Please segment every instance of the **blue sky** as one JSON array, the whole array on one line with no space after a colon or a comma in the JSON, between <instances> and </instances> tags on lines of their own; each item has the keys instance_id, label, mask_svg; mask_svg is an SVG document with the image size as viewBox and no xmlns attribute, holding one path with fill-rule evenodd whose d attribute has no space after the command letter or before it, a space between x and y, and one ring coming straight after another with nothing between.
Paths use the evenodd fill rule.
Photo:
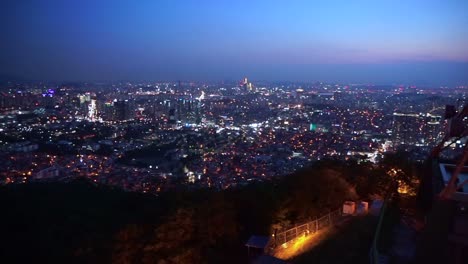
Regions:
<instances>
[{"instance_id":1,"label":"blue sky","mask_svg":"<svg viewBox=\"0 0 468 264\"><path fill-rule=\"evenodd\" d=\"M171 80L211 80L238 79L245 75L253 79L313 81L372 82L377 83L418 82L432 84L468 82L468 1L460 0L392 0L357 0L259 1L157 0L153 1L45 0L7 0L0 2L0 73L35 79L68 80L120 80L124 79Z\"/></svg>"}]
</instances>

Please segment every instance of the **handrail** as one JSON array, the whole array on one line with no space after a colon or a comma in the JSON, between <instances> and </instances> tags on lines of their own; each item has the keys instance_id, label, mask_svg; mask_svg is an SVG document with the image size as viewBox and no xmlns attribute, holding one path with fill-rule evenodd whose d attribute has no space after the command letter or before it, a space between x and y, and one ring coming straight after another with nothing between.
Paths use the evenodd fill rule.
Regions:
<instances>
[{"instance_id":1,"label":"handrail","mask_svg":"<svg viewBox=\"0 0 468 264\"><path fill-rule=\"evenodd\" d=\"M297 230L298 228L306 230L306 234L314 233L327 226L331 225L336 220L331 218L340 214L341 210L339 207L339 209L332 211L325 215L321 217L314 220L303 223L298 225L296 223L294 226L287 229L283 229L282 231L272 235L274 238L275 246L278 246L276 242L286 243L295 239L299 236L304 234L304 231L298 232ZM320 219L327 219L327 224L320 227L318 223L322 220ZM284 239L277 241L279 237L284 237ZM287 234L290 233L290 235Z\"/></svg>"},{"instance_id":2,"label":"handrail","mask_svg":"<svg viewBox=\"0 0 468 264\"><path fill-rule=\"evenodd\" d=\"M389 199L386 199L383 204L379 216L379 218L376 230L372 244L371 251L371 257L370 259L371 263L375 264L379 264L379 254L377 245L380 235L382 224L385 214L387 206L388 200Z\"/></svg>"}]
</instances>

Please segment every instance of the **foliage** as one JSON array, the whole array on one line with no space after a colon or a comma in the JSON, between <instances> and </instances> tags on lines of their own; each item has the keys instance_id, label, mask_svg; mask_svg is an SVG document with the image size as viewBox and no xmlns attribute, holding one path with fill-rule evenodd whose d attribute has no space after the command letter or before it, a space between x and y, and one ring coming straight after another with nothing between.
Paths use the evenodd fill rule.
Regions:
<instances>
[{"instance_id":1,"label":"foliage","mask_svg":"<svg viewBox=\"0 0 468 264\"><path fill-rule=\"evenodd\" d=\"M368 216L363 218L353 218L350 223L343 227L338 229L333 236L316 246L310 251L293 259L291 263L303 264L301 263L310 263L343 264L348 263L352 264L357 263L368 263L369 257L369 250L375 229L376 223L376 219L372 217Z\"/></svg>"},{"instance_id":2,"label":"foliage","mask_svg":"<svg viewBox=\"0 0 468 264\"><path fill-rule=\"evenodd\" d=\"M287 227L292 222L305 221L312 217L318 217L320 213L335 209L341 205L343 201L348 199L353 200L358 198L354 187L346 181L340 171L321 166L313 166L310 168L304 169L293 174L285 178L284 183L285 190L283 194L282 201L275 215L276 217L273 228L280 229Z\"/></svg>"},{"instance_id":3,"label":"foliage","mask_svg":"<svg viewBox=\"0 0 468 264\"><path fill-rule=\"evenodd\" d=\"M379 194L389 180L385 173L387 167L402 163L390 159L380 166L332 161L322 161L288 176L261 183L253 183L242 187L221 191L206 189L179 188L156 197L149 195L130 193L106 187L100 187L84 181L65 184L55 183L4 186L0 188L0 200L4 203L0 225L5 227L0 240L1 255L17 260L8 262L56 262L117 263L244 263L247 257L244 243L251 234L269 234L274 229L280 229L298 221L304 221L334 209L347 199L366 198L374 194Z\"/></svg>"},{"instance_id":4,"label":"foliage","mask_svg":"<svg viewBox=\"0 0 468 264\"><path fill-rule=\"evenodd\" d=\"M419 186L419 176L415 172L415 168L416 164L411 161L409 153L405 152L397 152L385 155L380 165L383 171L385 171L387 175L383 178L387 181L385 184L391 187L389 191L395 193L407 193L415 195Z\"/></svg>"}]
</instances>

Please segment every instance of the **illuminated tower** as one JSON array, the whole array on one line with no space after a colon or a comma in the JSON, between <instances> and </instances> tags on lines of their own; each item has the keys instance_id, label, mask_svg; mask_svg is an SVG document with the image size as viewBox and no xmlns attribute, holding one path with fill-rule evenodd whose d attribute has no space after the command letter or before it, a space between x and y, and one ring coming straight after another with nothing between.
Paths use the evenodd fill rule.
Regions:
<instances>
[{"instance_id":1,"label":"illuminated tower","mask_svg":"<svg viewBox=\"0 0 468 264\"><path fill-rule=\"evenodd\" d=\"M88 114L87 116L88 120L93 122L97 121L98 112L97 109L96 99L91 99L90 103L88 107Z\"/></svg>"},{"instance_id":2,"label":"illuminated tower","mask_svg":"<svg viewBox=\"0 0 468 264\"><path fill-rule=\"evenodd\" d=\"M418 143L420 138L421 133L421 129L424 125L424 121L418 114L404 113L394 113L393 116L393 130L392 128L394 147L398 147L404 145L407 147L412 146Z\"/></svg>"},{"instance_id":3,"label":"illuminated tower","mask_svg":"<svg viewBox=\"0 0 468 264\"><path fill-rule=\"evenodd\" d=\"M247 91L251 91L250 92L254 91L254 89L252 83L248 82L248 78L246 76L241 82L241 86L245 88L244 89Z\"/></svg>"}]
</instances>

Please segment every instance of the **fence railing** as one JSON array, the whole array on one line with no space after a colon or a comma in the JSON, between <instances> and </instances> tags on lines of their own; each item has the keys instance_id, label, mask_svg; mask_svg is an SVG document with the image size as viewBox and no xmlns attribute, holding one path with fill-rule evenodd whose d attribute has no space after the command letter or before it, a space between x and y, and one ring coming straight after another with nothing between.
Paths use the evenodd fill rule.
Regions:
<instances>
[{"instance_id":1,"label":"fence railing","mask_svg":"<svg viewBox=\"0 0 468 264\"><path fill-rule=\"evenodd\" d=\"M307 236L313 234L322 229L329 226L338 220L341 216L341 208L327 214L327 215L321 217L315 220L304 223L285 230L280 232L275 235L273 235L273 239L271 239L271 247L275 248L286 243L295 239L302 236Z\"/></svg>"},{"instance_id":2,"label":"fence railing","mask_svg":"<svg viewBox=\"0 0 468 264\"><path fill-rule=\"evenodd\" d=\"M380 262L380 255L378 247L378 242L380 238L381 228L382 230L382 224L386 211L388 200L385 200L380 212L377 226L373 241L372 242L370 252L370 263L373 264L379 264Z\"/></svg>"}]
</instances>

